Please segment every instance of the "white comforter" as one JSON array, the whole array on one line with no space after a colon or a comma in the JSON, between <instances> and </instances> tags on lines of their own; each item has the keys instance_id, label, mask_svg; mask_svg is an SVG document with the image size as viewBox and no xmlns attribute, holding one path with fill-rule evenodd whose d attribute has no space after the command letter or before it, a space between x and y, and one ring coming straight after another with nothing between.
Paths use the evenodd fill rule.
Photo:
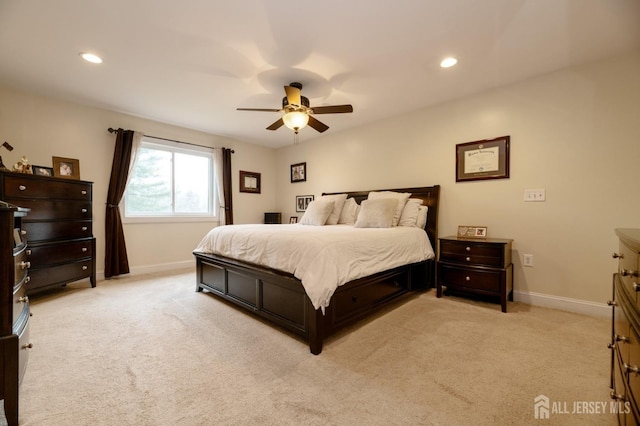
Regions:
<instances>
[{"instance_id":1,"label":"white comforter","mask_svg":"<svg viewBox=\"0 0 640 426\"><path fill-rule=\"evenodd\" d=\"M355 279L403 265L423 261L434 257L434 251L424 230L410 227L376 228L355 228L349 225L313 226L287 224L283 225L231 225L216 227L207 234L194 251L217 254L291 273L301 281L315 309L328 307L331 297L338 286Z\"/></svg>"}]
</instances>

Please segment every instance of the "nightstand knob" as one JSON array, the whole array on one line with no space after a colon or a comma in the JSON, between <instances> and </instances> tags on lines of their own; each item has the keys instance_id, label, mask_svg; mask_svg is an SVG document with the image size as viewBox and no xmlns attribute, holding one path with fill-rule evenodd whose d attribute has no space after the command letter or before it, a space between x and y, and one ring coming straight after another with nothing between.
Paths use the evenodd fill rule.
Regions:
<instances>
[{"instance_id":1,"label":"nightstand knob","mask_svg":"<svg viewBox=\"0 0 640 426\"><path fill-rule=\"evenodd\" d=\"M621 271L621 275L624 276L637 276L638 274L638 272L637 271L625 269L623 268Z\"/></svg>"},{"instance_id":2,"label":"nightstand knob","mask_svg":"<svg viewBox=\"0 0 640 426\"><path fill-rule=\"evenodd\" d=\"M623 254L619 254L614 252L612 255L612 256L614 259L618 258L623 259L624 257L624 255Z\"/></svg>"},{"instance_id":3,"label":"nightstand knob","mask_svg":"<svg viewBox=\"0 0 640 426\"><path fill-rule=\"evenodd\" d=\"M633 289L636 291L640 291L640 286L637 282L633 282Z\"/></svg>"},{"instance_id":4,"label":"nightstand knob","mask_svg":"<svg viewBox=\"0 0 640 426\"><path fill-rule=\"evenodd\" d=\"M84 226L82 227L82 231L87 231L88 229L88 227Z\"/></svg>"},{"instance_id":5,"label":"nightstand knob","mask_svg":"<svg viewBox=\"0 0 640 426\"><path fill-rule=\"evenodd\" d=\"M466 276L465 279L466 281L470 281L472 279L468 276Z\"/></svg>"},{"instance_id":6,"label":"nightstand knob","mask_svg":"<svg viewBox=\"0 0 640 426\"><path fill-rule=\"evenodd\" d=\"M632 372L636 374L637 374L640 372L640 368L639 370L638 366L632 366L626 363L624 363L624 368L626 371L627 372Z\"/></svg>"},{"instance_id":7,"label":"nightstand knob","mask_svg":"<svg viewBox=\"0 0 640 426\"><path fill-rule=\"evenodd\" d=\"M86 208L82 208L81 211L83 213L87 213L87 209Z\"/></svg>"},{"instance_id":8,"label":"nightstand knob","mask_svg":"<svg viewBox=\"0 0 640 426\"><path fill-rule=\"evenodd\" d=\"M29 344L22 345L22 349L26 350L29 349L33 348L33 344L31 343L27 343Z\"/></svg>"},{"instance_id":9,"label":"nightstand knob","mask_svg":"<svg viewBox=\"0 0 640 426\"><path fill-rule=\"evenodd\" d=\"M466 257L465 261L466 260L468 262L472 259L470 257Z\"/></svg>"},{"instance_id":10,"label":"nightstand knob","mask_svg":"<svg viewBox=\"0 0 640 426\"><path fill-rule=\"evenodd\" d=\"M611 399L625 401L625 400L624 396L620 395L621 394L616 394L614 390L613 389L610 393L610 395Z\"/></svg>"},{"instance_id":11,"label":"nightstand knob","mask_svg":"<svg viewBox=\"0 0 640 426\"><path fill-rule=\"evenodd\" d=\"M20 186L18 187L20 191L23 191L27 189L26 186L22 185L18 185Z\"/></svg>"},{"instance_id":12,"label":"nightstand knob","mask_svg":"<svg viewBox=\"0 0 640 426\"><path fill-rule=\"evenodd\" d=\"M607 302L608 307L609 306L617 306L617 303L615 301L609 300Z\"/></svg>"},{"instance_id":13,"label":"nightstand knob","mask_svg":"<svg viewBox=\"0 0 640 426\"><path fill-rule=\"evenodd\" d=\"M82 190L81 193L82 195L86 195L87 193L87 191L86 190Z\"/></svg>"},{"instance_id":14,"label":"nightstand knob","mask_svg":"<svg viewBox=\"0 0 640 426\"><path fill-rule=\"evenodd\" d=\"M629 339L627 337L619 335L615 334L617 335L614 335L614 339L616 342L619 341L625 342L629 342Z\"/></svg>"},{"instance_id":15,"label":"nightstand knob","mask_svg":"<svg viewBox=\"0 0 640 426\"><path fill-rule=\"evenodd\" d=\"M82 247L82 252L86 252L89 250L85 247Z\"/></svg>"},{"instance_id":16,"label":"nightstand knob","mask_svg":"<svg viewBox=\"0 0 640 426\"><path fill-rule=\"evenodd\" d=\"M471 247L468 246L464 249L468 252L471 251Z\"/></svg>"},{"instance_id":17,"label":"nightstand knob","mask_svg":"<svg viewBox=\"0 0 640 426\"><path fill-rule=\"evenodd\" d=\"M83 271L85 271L89 268L85 265L83 265L82 268Z\"/></svg>"}]
</instances>

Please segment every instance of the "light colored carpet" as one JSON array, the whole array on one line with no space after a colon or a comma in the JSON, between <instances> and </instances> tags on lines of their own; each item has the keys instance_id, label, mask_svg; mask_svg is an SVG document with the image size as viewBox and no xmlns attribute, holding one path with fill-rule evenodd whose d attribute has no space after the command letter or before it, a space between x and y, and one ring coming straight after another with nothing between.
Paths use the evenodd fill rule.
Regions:
<instances>
[{"instance_id":1,"label":"light colored carpet","mask_svg":"<svg viewBox=\"0 0 640 426\"><path fill-rule=\"evenodd\" d=\"M95 289L79 282L54 293L32 298L31 340L34 345L21 391L20 416L22 425L497 425L616 425L614 414L551 414L549 421L534 419L534 397L542 394L571 408L576 401L609 401L609 321L511 302L507 315L500 312L499 305L452 297L437 299L433 290L411 299L328 340L321 355L311 356L307 344L206 294L195 292L194 270L101 281Z\"/></svg>"}]
</instances>

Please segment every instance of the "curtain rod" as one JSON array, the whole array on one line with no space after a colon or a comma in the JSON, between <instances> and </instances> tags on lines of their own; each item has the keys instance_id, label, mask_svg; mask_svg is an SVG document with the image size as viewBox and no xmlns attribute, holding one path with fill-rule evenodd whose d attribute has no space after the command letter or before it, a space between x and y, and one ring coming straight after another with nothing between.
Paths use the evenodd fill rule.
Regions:
<instances>
[{"instance_id":1,"label":"curtain rod","mask_svg":"<svg viewBox=\"0 0 640 426\"><path fill-rule=\"evenodd\" d=\"M167 141L177 143L189 145L206 148L212 149L216 149L214 147L206 146L187 142L176 140L165 138L149 135L145 134L144 136L148 137ZM117 130L112 128L108 128L109 133L113 133L117 132ZM231 149L231 153L235 153L235 151Z\"/></svg>"}]
</instances>

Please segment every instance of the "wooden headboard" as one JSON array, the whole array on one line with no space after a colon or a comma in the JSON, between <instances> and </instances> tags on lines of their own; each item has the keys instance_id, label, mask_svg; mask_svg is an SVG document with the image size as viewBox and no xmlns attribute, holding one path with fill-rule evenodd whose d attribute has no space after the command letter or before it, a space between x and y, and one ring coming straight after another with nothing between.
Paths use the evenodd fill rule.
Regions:
<instances>
[{"instance_id":1,"label":"wooden headboard","mask_svg":"<svg viewBox=\"0 0 640 426\"><path fill-rule=\"evenodd\" d=\"M439 184L434 186L424 187L405 188L364 191L346 192L349 198L354 198L358 204L367 198L370 191L383 191L408 192L412 194L409 198L418 198L423 200L423 205L428 206L427 220L425 230L435 251L438 244L437 238L438 238L437 226L438 210L440 188ZM331 195L345 193L345 192L339 192L335 193L324 193L321 195Z\"/></svg>"}]
</instances>

